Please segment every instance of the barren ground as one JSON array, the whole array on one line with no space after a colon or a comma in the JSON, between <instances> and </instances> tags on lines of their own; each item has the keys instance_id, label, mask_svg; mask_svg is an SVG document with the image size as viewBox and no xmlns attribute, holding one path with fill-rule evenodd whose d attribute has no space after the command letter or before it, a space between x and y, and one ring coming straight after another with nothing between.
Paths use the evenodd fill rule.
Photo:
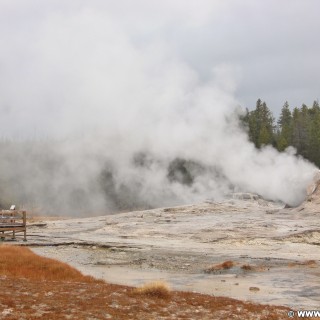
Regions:
<instances>
[{"instance_id":1,"label":"barren ground","mask_svg":"<svg viewBox=\"0 0 320 320\"><path fill-rule=\"evenodd\" d=\"M308 202L298 208L284 209L281 205L259 199L232 199L219 202L209 202L188 206L141 211L94 217L50 221L46 220L31 224L28 230L28 245L38 254L64 261L85 273L112 283L136 286L148 281L163 279L175 289L198 292L218 296L223 296L263 303L286 306L295 309L317 309L320 304L320 227L318 203ZM228 260L232 261L234 265L230 269L213 270L209 273L204 271L214 265Z\"/></svg>"}]
</instances>

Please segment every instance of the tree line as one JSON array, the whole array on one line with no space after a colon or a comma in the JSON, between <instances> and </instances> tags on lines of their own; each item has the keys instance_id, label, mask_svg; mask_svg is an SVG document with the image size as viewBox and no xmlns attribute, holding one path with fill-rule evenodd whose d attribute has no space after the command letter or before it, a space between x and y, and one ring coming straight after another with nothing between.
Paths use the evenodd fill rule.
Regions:
<instances>
[{"instance_id":1,"label":"tree line","mask_svg":"<svg viewBox=\"0 0 320 320\"><path fill-rule=\"evenodd\" d=\"M296 107L291 110L287 101L283 105L280 115L277 121L265 102L258 98L256 104L256 108L250 112L247 108L245 113L241 118L242 123L247 129L250 141L254 143L258 149L265 145L271 145L281 152L285 150L288 146L296 147L297 153L320 167L320 110L319 101L314 101L311 107L303 104L300 108Z\"/></svg>"}]
</instances>

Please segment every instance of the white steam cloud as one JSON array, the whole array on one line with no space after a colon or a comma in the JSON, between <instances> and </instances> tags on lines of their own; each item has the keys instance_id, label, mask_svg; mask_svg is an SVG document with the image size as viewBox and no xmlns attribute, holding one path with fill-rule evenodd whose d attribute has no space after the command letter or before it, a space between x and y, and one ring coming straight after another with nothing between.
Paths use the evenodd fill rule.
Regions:
<instances>
[{"instance_id":1,"label":"white steam cloud","mask_svg":"<svg viewBox=\"0 0 320 320\"><path fill-rule=\"evenodd\" d=\"M28 206L39 206L46 212L87 213L144 207L164 206L199 201L209 198L219 198L235 190L254 192L267 198L295 205L304 199L306 186L312 180L316 167L293 154L292 149L280 154L269 146L258 151L248 140L246 133L239 127L237 103L233 97L240 71L235 66L219 65L212 70L212 77L204 81L193 68L188 65L162 37L138 37L140 30L134 32L121 24L109 12L80 7L75 11L46 13L44 18L24 26L17 26L10 34L0 31L5 43L1 45L0 60L0 131L3 137L14 137L14 141L3 141L0 166L2 199L6 196ZM202 21L197 14L193 20L196 25Z\"/></svg>"}]
</instances>

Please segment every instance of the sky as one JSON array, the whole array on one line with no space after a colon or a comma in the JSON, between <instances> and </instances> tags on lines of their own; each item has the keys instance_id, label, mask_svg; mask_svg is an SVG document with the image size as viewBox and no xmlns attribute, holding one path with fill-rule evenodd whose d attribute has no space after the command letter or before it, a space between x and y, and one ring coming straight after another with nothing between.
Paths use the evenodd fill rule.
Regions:
<instances>
[{"instance_id":1,"label":"sky","mask_svg":"<svg viewBox=\"0 0 320 320\"><path fill-rule=\"evenodd\" d=\"M117 64L128 64L127 72L135 72L135 54L146 60L151 55L165 55L169 63L183 64L200 81L206 82L212 75L213 70L224 69L232 80L232 93L238 105L252 109L258 97L266 102L276 116L286 99L291 106L311 105L314 100L319 99L320 44L318 34L320 27L319 11L320 4L317 0L243 1L228 0L224 1L203 0L195 1L158 1L136 0L104 1L100 0L86 1L0 0L0 108L4 122L11 122L23 117L26 131L38 132L39 124L34 119L41 120L51 114L51 120L59 121L61 109L68 109L64 104L79 103L72 98L68 99L59 87L59 82L73 90L82 86L81 77L91 77L91 85L105 81L106 74L96 73L91 68L105 68L105 73L112 72L112 59L118 56ZM96 88L94 94L106 88ZM157 60L151 62L156 70ZM124 55L125 50L132 51L129 55ZM51 99L54 94L62 96Z\"/></svg>"},{"instance_id":2,"label":"sky","mask_svg":"<svg viewBox=\"0 0 320 320\"><path fill-rule=\"evenodd\" d=\"M206 0L188 1L120 0L116 1L96 0L0 0L0 137L23 142L26 138L33 141L42 140L43 144L7 144L0 155L0 182L14 193L19 192L17 199L30 199L44 207L74 210L75 202L86 208L119 208L119 202L144 204L149 207L188 203L209 198L218 198L235 190L259 193L266 198L295 205L304 199L306 187L311 182L316 167L296 155L292 147L281 154L269 146L257 151L238 124L239 106L253 109L258 98L266 102L276 115L286 100L293 106L310 105L319 98L320 44L318 40L320 2L315 0L223 1ZM186 160L192 183L184 183L183 169L174 166L181 160Z\"/></svg>"}]
</instances>

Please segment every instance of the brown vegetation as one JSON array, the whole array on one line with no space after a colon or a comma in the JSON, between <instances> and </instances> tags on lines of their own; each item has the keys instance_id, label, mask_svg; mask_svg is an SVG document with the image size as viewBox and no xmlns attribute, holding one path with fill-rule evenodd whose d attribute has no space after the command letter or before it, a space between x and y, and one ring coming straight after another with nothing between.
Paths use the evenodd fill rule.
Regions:
<instances>
[{"instance_id":1,"label":"brown vegetation","mask_svg":"<svg viewBox=\"0 0 320 320\"><path fill-rule=\"evenodd\" d=\"M160 281L154 281L156 282L147 283L140 287L134 289L133 291L134 293L140 295L144 295L159 298L169 298L171 293L170 294L170 290L169 285L164 282Z\"/></svg>"},{"instance_id":2,"label":"brown vegetation","mask_svg":"<svg viewBox=\"0 0 320 320\"><path fill-rule=\"evenodd\" d=\"M305 260L307 261L292 262L288 264L289 267L302 266L306 266L312 268L317 266L317 262L314 260Z\"/></svg>"},{"instance_id":3,"label":"brown vegetation","mask_svg":"<svg viewBox=\"0 0 320 320\"><path fill-rule=\"evenodd\" d=\"M63 263L40 257L34 254L27 248L4 246L0 246L0 278L1 282L0 301L0 319L12 320L19 319L117 319L205 319L287 319L287 308L276 306L260 305L228 298L200 294L188 292L166 291L164 283L156 285L141 287L142 294L130 287L108 284L83 275L78 271ZM163 293L169 293L168 299L159 299ZM144 294L147 292L153 292L153 294Z\"/></svg>"},{"instance_id":4,"label":"brown vegetation","mask_svg":"<svg viewBox=\"0 0 320 320\"><path fill-rule=\"evenodd\" d=\"M241 266L241 269L246 272L263 272L269 270L270 270L271 267L263 264L259 265L255 265L245 264Z\"/></svg>"},{"instance_id":5,"label":"brown vegetation","mask_svg":"<svg viewBox=\"0 0 320 320\"><path fill-rule=\"evenodd\" d=\"M242 265L241 268L242 270L249 271L253 271L254 269L254 267L250 265L246 264L248 265Z\"/></svg>"},{"instance_id":6,"label":"brown vegetation","mask_svg":"<svg viewBox=\"0 0 320 320\"><path fill-rule=\"evenodd\" d=\"M25 278L33 280L68 281L97 282L94 278L89 276L84 276L77 270L64 263L48 258L40 257L36 255L28 248L24 247L8 246L2 245L0 248L0 275L1 275L19 278Z\"/></svg>"},{"instance_id":7,"label":"brown vegetation","mask_svg":"<svg viewBox=\"0 0 320 320\"><path fill-rule=\"evenodd\" d=\"M235 265L233 261L226 261L222 263L214 265L206 269L205 270L206 273L211 273L219 271L231 269Z\"/></svg>"},{"instance_id":8,"label":"brown vegetation","mask_svg":"<svg viewBox=\"0 0 320 320\"><path fill-rule=\"evenodd\" d=\"M261 290L257 287L250 287L249 290L251 291L253 291L256 292Z\"/></svg>"}]
</instances>

